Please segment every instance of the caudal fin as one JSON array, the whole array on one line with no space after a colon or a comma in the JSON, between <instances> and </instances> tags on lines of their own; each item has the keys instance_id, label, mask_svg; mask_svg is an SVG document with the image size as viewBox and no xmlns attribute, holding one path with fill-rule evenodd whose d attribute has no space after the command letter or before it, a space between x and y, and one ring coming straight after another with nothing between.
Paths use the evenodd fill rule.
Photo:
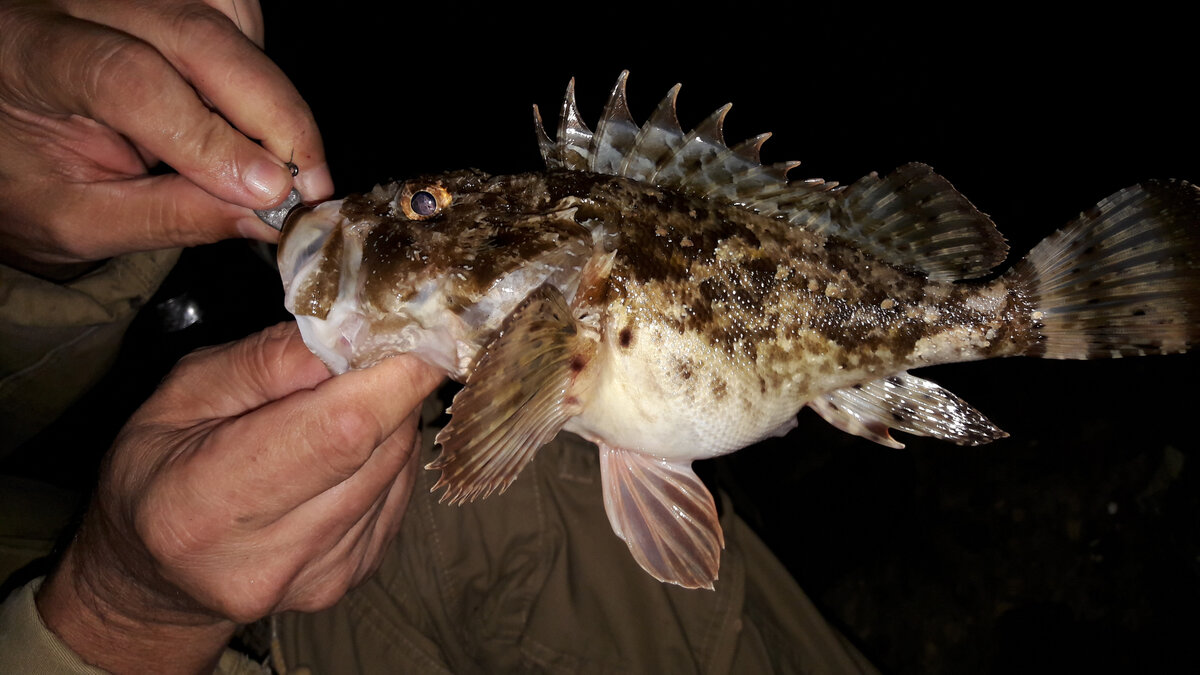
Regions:
<instances>
[{"instance_id":1,"label":"caudal fin","mask_svg":"<svg viewBox=\"0 0 1200 675\"><path fill-rule=\"evenodd\" d=\"M1040 338L1028 351L1027 355L1066 359L1082 359L1185 352L1200 339L1200 189L1184 181L1153 181L1130 187L1111 195L1063 229L1039 243L1028 256L1007 273L1011 286L1026 294Z\"/></svg>"}]
</instances>

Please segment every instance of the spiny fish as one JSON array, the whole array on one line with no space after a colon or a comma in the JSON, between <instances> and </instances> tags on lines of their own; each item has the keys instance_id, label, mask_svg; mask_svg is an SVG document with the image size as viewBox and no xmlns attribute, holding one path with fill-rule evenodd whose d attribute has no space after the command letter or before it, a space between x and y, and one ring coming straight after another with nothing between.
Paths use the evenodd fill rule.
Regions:
<instances>
[{"instance_id":1,"label":"spiny fish","mask_svg":"<svg viewBox=\"0 0 1200 675\"><path fill-rule=\"evenodd\" d=\"M442 453L428 468L441 471L442 500L461 504L507 488L538 449L565 429L599 445L604 503L611 525L643 568L658 579L691 588L713 587L724 542L712 496L690 468L693 460L725 454L791 429L804 405L840 429L895 448L889 429L975 446L1007 435L961 398L907 370L930 365L1016 355L1077 359L1185 352L1200 336L1200 189L1180 180L1150 181L1118 191L1042 242L1004 274L990 274L1007 256L1007 246L991 220L927 165L911 164L843 186L821 180L788 181L786 174L798 163L762 164L759 153L767 133L730 147L721 136L727 105L686 133L676 119L677 84L641 126L629 114L622 72L594 132L584 125L569 84L555 140L549 137L533 107L544 172L497 176L469 169L397 182L295 214L285 229L279 254L287 301L310 348L336 372L368 366L396 353L412 352L465 384L438 439Z\"/></svg>"}]
</instances>

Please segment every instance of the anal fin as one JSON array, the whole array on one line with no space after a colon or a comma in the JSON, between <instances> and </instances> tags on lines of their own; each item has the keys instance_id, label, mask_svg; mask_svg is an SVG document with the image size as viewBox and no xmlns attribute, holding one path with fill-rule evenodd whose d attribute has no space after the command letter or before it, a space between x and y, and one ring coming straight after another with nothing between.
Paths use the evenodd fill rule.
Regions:
<instances>
[{"instance_id":1,"label":"anal fin","mask_svg":"<svg viewBox=\"0 0 1200 675\"><path fill-rule=\"evenodd\" d=\"M436 442L441 445L441 455L425 468L443 472L433 489L447 488L440 501L463 503L506 489L542 445L552 440L568 419L577 414L585 370L595 350L595 342L580 335L571 312L558 288L545 284L530 294L506 320L497 337L486 346L462 390L453 398L451 422L438 434Z\"/></svg>"},{"instance_id":2,"label":"anal fin","mask_svg":"<svg viewBox=\"0 0 1200 675\"><path fill-rule=\"evenodd\" d=\"M962 445L979 445L1008 436L981 413L957 396L933 382L903 373L826 393L808 404L829 423L844 431L889 447L904 448L888 434L889 429L946 440Z\"/></svg>"},{"instance_id":3,"label":"anal fin","mask_svg":"<svg viewBox=\"0 0 1200 675\"><path fill-rule=\"evenodd\" d=\"M638 564L658 580L689 588L712 588L717 576L724 541L713 497L687 463L674 462L608 446L600 442L601 471L605 508L614 531L627 545Z\"/></svg>"}]
</instances>

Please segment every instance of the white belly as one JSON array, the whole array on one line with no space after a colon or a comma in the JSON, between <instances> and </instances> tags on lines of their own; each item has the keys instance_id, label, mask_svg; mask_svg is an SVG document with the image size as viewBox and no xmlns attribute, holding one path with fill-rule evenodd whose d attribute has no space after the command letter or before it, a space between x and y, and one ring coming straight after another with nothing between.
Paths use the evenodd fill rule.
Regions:
<instances>
[{"instance_id":1,"label":"white belly","mask_svg":"<svg viewBox=\"0 0 1200 675\"><path fill-rule=\"evenodd\" d=\"M596 442L645 454L672 459L698 459L730 453L791 425L803 401L764 396L759 378L751 368L710 347L704 337L692 332L682 334L666 326L643 327L628 346L622 346L619 339L605 339L593 364L600 369L580 415L572 419L565 428Z\"/></svg>"}]
</instances>

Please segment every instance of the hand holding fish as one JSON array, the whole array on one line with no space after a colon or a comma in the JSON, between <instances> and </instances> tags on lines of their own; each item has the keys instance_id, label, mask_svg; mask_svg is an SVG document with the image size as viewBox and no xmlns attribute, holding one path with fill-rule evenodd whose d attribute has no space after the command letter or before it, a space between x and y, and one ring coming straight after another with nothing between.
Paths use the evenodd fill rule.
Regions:
<instances>
[{"instance_id":1,"label":"hand holding fish","mask_svg":"<svg viewBox=\"0 0 1200 675\"><path fill-rule=\"evenodd\" d=\"M277 205L294 185L287 160L302 169L295 185L307 199L325 198L333 192L320 137L309 109L289 80L262 52L263 24L257 2L204 2L185 0L144 4L104 1L14 2L0 1L0 244L0 261L46 276L65 276L80 264L128 252L210 242L238 235L272 241L276 235L249 210ZM151 173L160 161L179 173Z\"/></svg>"},{"instance_id":2,"label":"hand holding fish","mask_svg":"<svg viewBox=\"0 0 1200 675\"><path fill-rule=\"evenodd\" d=\"M440 375L414 357L393 358L375 368L336 378L304 346L293 323L276 326L242 341L198 352L184 359L122 430L106 461L93 504L78 535L39 593L38 603L44 622L86 660L114 671L146 662L196 670L211 666L238 624L282 610L314 611L331 605L376 568L406 509L417 468L414 451L420 402L437 383Z\"/></svg>"}]
</instances>

